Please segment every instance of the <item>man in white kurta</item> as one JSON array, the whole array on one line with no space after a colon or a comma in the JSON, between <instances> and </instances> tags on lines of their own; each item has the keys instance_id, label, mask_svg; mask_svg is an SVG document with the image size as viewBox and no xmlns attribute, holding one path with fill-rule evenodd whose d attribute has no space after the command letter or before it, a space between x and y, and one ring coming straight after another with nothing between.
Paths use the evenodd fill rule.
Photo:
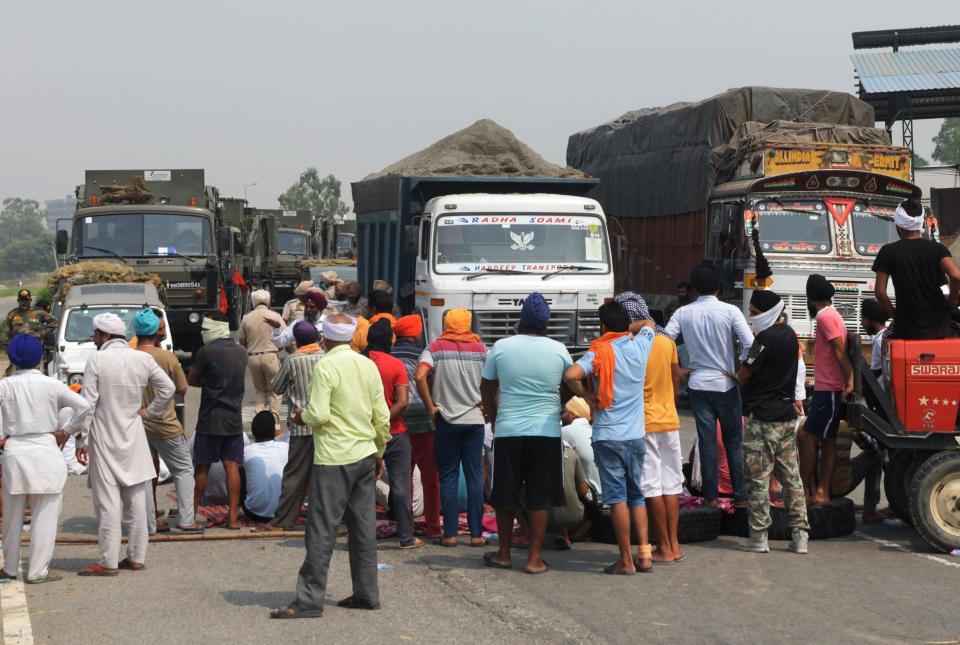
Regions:
<instances>
[{"instance_id":1,"label":"man in white kurta","mask_svg":"<svg viewBox=\"0 0 960 645\"><path fill-rule=\"evenodd\" d=\"M32 510L30 553L25 582L33 584L58 580L63 576L49 572L49 566L54 550L60 514L63 488L68 472L58 445L77 429L91 409L90 404L57 380L43 375L38 369L42 356L42 341L32 336L21 334L15 337L8 348L8 354L16 371L9 377L0 381L0 434L3 444L3 550L4 564L0 574L0 582L16 578L18 568L24 508L29 504ZM73 408L73 414L62 430L58 431L60 408Z\"/></svg>"},{"instance_id":2,"label":"man in white kurta","mask_svg":"<svg viewBox=\"0 0 960 645\"><path fill-rule=\"evenodd\" d=\"M175 385L148 353L131 350L125 338L125 323L115 314L101 314L94 318L94 341L100 351L88 359L83 380L83 397L94 406L89 436L89 480L99 529L98 533L100 561L78 572L83 576L118 575L118 568L137 570L143 569L148 539L146 513L146 484L153 479L155 473L142 421L144 417L155 420L161 420L175 391ZM127 527L128 535L127 557L118 562L122 525ZM146 410L141 410L144 391L149 384L157 394Z\"/></svg>"}]
</instances>

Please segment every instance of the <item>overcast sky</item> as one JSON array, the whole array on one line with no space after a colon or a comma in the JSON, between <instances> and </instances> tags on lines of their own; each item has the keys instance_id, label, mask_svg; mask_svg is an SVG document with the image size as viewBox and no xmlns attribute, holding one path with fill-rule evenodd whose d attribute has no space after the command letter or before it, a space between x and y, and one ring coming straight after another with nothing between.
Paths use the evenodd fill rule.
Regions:
<instances>
[{"instance_id":1,"label":"overcast sky","mask_svg":"<svg viewBox=\"0 0 960 645\"><path fill-rule=\"evenodd\" d=\"M245 183L252 205L274 208L277 198L309 165L342 178L348 203L349 184L480 118L493 118L554 163L564 163L567 136L633 109L704 98L730 87L760 85L854 91L851 31L957 23L957 0L891 1L832 0L800 3L629 0L621 2L527 1L341 1L163 0L158 2L85 0L3 1L0 7L0 197L21 196L44 200L71 193L87 168L201 168L224 195L242 196ZM929 158L938 121L916 124L917 151Z\"/></svg>"}]
</instances>

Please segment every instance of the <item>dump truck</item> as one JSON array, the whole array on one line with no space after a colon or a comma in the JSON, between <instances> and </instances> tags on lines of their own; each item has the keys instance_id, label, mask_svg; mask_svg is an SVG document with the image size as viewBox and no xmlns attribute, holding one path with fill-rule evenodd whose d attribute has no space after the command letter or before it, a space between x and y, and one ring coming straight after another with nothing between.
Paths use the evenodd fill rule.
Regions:
<instances>
[{"instance_id":1,"label":"dump truck","mask_svg":"<svg viewBox=\"0 0 960 645\"><path fill-rule=\"evenodd\" d=\"M783 298L790 321L807 350L805 359L811 367L813 322L807 314L805 284L809 273L823 273L836 287L834 303L850 330L860 329L862 300L873 297L875 277L870 267L881 246L897 239L892 217L901 201L921 194L910 181L910 150L890 145L887 132L874 128L873 108L850 95L835 92L752 87L732 90L704 101L636 111L569 137L567 163L601 179L593 194L625 234L626 246L618 257L618 288L635 290L645 295L663 319L675 303L676 287L701 260L717 266L723 278L723 298L742 307L746 316L753 289L772 288Z\"/></svg>"},{"instance_id":2,"label":"dump truck","mask_svg":"<svg viewBox=\"0 0 960 645\"><path fill-rule=\"evenodd\" d=\"M434 341L441 333L445 311L462 307L472 311L474 330L487 345L515 333L524 299L530 292L541 292L552 308L548 335L576 352L586 349L599 332L598 306L613 296L614 280L607 224L601 204L583 195L596 186L595 179L558 177L389 176L353 183L353 197L357 218L358 263L359 283L368 290L376 278L393 284L395 299L405 313L418 312L424 321L426 338Z\"/></svg>"},{"instance_id":3,"label":"dump truck","mask_svg":"<svg viewBox=\"0 0 960 645\"><path fill-rule=\"evenodd\" d=\"M225 227L217 189L206 185L203 169L138 170L87 170L84 184L76 188L77 204L70 232L58 230L56 244L58 253L70 264L85 260L100 260L124 264L139 271L159 275L166 293L167 313L177 349L191 353L201 345L200 327L203 316L215 314L227 315L236 323L241 312L237 309L231 310L229 303L242 303L241 286L232 280L233 273L222 260L220 250L231 247L229 228Z\"/></svg>"}]
</instances>

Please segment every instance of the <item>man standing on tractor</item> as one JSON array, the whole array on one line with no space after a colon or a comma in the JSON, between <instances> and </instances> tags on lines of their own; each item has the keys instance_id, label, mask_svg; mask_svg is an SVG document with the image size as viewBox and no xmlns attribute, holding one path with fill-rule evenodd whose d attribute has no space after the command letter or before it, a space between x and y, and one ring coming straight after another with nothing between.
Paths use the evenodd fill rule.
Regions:
<instances>
[{"instance_id":1,"label":"man standing on tractor","mask_svg":"<svg viewBox=\"0 0 960 645\"><path fill-rule=\"evenodd\" d=\"M960 271L947 248L940 243L921 237L924 225L923 209L918 198L905 201L896 211L895 222L900 240L884 245L876 257L872 268L876 273L875 296L893 320L889 338L925 340L941 339L955 335L951 328L950 308L960 305ZM894 307L887 293L888 278L892 278L898 305ZM945 299L941 289L946 283L949 276L949 297Z\"/></svg>"}]
</instances>

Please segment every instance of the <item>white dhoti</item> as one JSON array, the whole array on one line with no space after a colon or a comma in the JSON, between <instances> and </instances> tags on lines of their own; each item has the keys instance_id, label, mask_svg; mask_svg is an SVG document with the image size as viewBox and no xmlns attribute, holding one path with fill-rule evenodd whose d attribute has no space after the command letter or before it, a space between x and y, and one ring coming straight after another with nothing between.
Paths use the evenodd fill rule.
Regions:
<instances>
[{"instance_id":1,"label":"white dhoti","mask_svg":"<svg viewBox=\"0 0 960 645\"><path fill-rule=\"evenodd\" d=\"M60 515L63 487L68 472L61 453L52 434L14 436L7 439L3 456L3 494L4 514L2 534L3 544L4 570L11 575L17 575L25 506L29 504L32 510L30 554L26 577L29 581L47 576L54 550Z\"/></svg>"},{"instance_id":2,"label":"white dhoti","mask_svg":"<svg viewBox=\"0 0 960 645\"><path fill-rule=\"evenodd\" d=\"M146 494L149 482L142 482L132 485L118 485L107 482L100 474L100 469L92 466L89 477L94 509L98 524L98 541L101 567L109 569L117 569L123 530L127 531L128 540L126 556L132 563L144 564L148 541Z\"/></svg>"}]
</instances>

